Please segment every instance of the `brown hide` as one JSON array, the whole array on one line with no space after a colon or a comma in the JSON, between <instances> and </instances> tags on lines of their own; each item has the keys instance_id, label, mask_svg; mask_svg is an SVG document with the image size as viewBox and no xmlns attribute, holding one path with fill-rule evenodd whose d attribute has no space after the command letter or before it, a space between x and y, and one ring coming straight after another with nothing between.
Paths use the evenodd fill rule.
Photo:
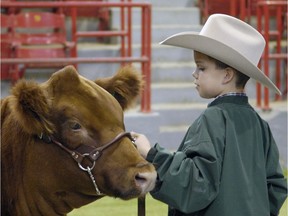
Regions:
<instances>
[{"instance_id":1,"label":"brown hide","mask_svg":"<svg viewBox=\"0 0 288 216\"><path fill-rule=\"evenodd\" d=\"M1 100L1 190L1 213L6 216L31 215L64 215L73 210L102 197L96 194L94 185L88 173L80 169L71 155L54 143L41 138L42 134L47 138L51 137L73 151L81 146L100 147L114 139L118 134L125 131L123 120L123 110L127 108L139 94L141 89L141 79L137 72L131 67L122 68L114 77L107 78L93 82L80 76L72 66L68 66L52 75L47 82L40 84L30 81L20 81L13 87L11 95ZM123 137L105 150L96 162L92 172L100 191L106 195L126 199L134 198L142 195L154 188L156 173L153 166L143 159L139 154L128 137ZM91 161L84 161L84 164L90 167Z\"/></svg>"}]
</instances>

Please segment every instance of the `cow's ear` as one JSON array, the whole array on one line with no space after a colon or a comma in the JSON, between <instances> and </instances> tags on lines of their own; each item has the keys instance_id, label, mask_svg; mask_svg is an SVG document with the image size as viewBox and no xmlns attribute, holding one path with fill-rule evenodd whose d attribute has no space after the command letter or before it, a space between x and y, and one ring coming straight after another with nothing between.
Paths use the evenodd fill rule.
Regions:
<instances>
[{"instance_id":1,"label":"cow's ear","mask_svg":"<svg viewBox=\"0 0 288 216\"><path fill-rule=\"evenodd\" d=\"M78 73L74 66L70 65L69 65L54 73L52 75L50 78L44 85L48 92L55 96L55 94L66 94L63 92L65 92L69 91L77 86L80 82L79 74Z\"/></svg>"},{"instance_id":2,"label":"cow's ear","mask_svg":"<svg viewBox=\"0 0 288 216\"><path fill-rule=\"evenodd\" d=\"M143 86L143 83L142 78L140 74L135 68L130 65L128 65L119 69L119 71L113 77L103 78L95 80L95 83L99 85L105 89L115 97L120 104L123 109L124 110L130 106L135 100L140 93Z\"/></svg>"},{"instance_id":3,"label":"cow's ear","mask_svg":"<svg viewBox=\"0 0 288 216\"><path fill-rule=\"evenodd\" d=\"M47 92L42 89L36 82L30 81L20 80L12 89L11 106L13 114L23 129L25 131L30 134L40 135L42 133L49 134L53 134L53 125L50 121L51 107L51 103L47 96Z\"/></svg>"}]
</instances>

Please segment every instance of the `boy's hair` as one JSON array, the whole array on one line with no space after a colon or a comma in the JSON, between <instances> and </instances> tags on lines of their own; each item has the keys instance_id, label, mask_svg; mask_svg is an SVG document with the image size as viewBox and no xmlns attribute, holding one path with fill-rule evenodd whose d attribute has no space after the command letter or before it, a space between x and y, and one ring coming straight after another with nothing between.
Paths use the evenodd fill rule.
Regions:
<instances>
[{"instance_id":1,"label":"boy's hair","mask_svg":"<svg viewBox=\"0 0 288 216\"><path fill-rule=\"evenodd\" d=\"M236 76L236 87L239 88L244 88L247 82L247 81L251 78L246 75L242 73L234 68L220 61L209 56L208 55L209 59L210 59L214 61L217 68L220 69L224 69L228 67L232 68L235 72Z\"/></svg>"}]
</instances>

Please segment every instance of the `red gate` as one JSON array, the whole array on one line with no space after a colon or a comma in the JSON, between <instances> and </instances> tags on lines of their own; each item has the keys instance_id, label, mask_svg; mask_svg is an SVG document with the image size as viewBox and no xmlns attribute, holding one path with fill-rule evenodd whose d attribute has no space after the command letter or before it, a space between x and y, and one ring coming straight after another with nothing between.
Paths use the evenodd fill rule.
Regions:
<instances>
[{"instance_id":1,"label":"red gate","mask_svg":"<svg viewBox=\"0 0 288 216\"><path fill-rule=\"evenodd\" d=\"M276 85L284 95L287 94L287 46L286 48L286 52L282 50L281 41L285 36L284 35L285 28L284 26L285 24L287 29L287 1L263 1L257 3L257 19L258 31L262 33L265 39L266 43L263 55L261 60L260 67L263 66L263 71L267 77L271 76L269 68L270 59L276 61L275 70L275 81ZM264 95L263 93L264 100L264 104L262 104L262 87L260 83L258 83L256 88L257 92L257 106L262 108L264 110L270 110L269 103L269 89L264 86ZM276 48L274 53L270 53L269 44L273 39L276 43ZM276 29L272 30L270 23L273 16L276 22ZM283 88L281 85L281 72L285 79L285 83L286 87ZM281 71L281 59L286 66ZM281 99L280 95L276 95L275 98L277 100Z\"/></svg>"},{"instance_id":2,"label":"red gate","mask_svg":"<svg viewBox=\"0 0 288 216\"><path fill-rule=\"evenodd\" d=\"M104 37L119 36L121 39L121 56L117 57L87 58L81 57L77 57L77 45L72 52L73 57L63 58L16 58L1 58L1 63L9 64L16 65L14 64L41 63L65 63L69 64L86 63L129 63L136 62L141 63L141 67L144 80L144 86L141 97L141 112L151 112L151 33L151 3L135 3L130 0L121 0L121 2L114 3L116 2L80 1L63 1L53 2L49 1L37 2L33 1L17 2L1 1L1 8L68 8L71 10L72 26L72 38L74 43L76 44L79 37ZM76 27L77 15L77 8L89 8L93 7L98 8L114 8L112 7L120 8L120 17L121 23L120 30L114 31L94 31L84 32L78 31ZM131 12L132 8L141 8L141 52L140 56L136 57L132 55L132 38L131 34L132 28L132 20Z\"/></svg>"}]
</instances>

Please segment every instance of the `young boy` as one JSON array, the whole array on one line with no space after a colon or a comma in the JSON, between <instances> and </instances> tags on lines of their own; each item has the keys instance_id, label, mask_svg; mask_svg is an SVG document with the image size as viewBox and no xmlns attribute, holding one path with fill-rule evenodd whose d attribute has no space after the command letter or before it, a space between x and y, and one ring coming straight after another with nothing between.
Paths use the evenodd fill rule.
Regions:
<instances>
[{"instance_id":1,"label":"young boy","mask_svg":"<svg viewBox=\"0 0 288 216\"><path fill-rule=\"evenodd\" d=\"M280 94L276 86L257 67L265 45L263 37L253 28L247 24L233 17L220 14L216 14L209 17L200 33L186 32L174 35L161 42L164 44L194 49L194 57L197 67L193 74L197 91L202 98L215 98L195 122L191 125L177 151L173 153L165 149L158 144L151 148L147 137L141 134L133 133L137 147L142 156L155 165L158 175L156 187L151 193L153 197L169 205L169 216L187 215L192 216L265 216L277 215L287 196L287 184L279 164L279 153L268 124L261 118L249 104L244 88L250 77L255 79Z\"/></svg>"}]
</instances>

